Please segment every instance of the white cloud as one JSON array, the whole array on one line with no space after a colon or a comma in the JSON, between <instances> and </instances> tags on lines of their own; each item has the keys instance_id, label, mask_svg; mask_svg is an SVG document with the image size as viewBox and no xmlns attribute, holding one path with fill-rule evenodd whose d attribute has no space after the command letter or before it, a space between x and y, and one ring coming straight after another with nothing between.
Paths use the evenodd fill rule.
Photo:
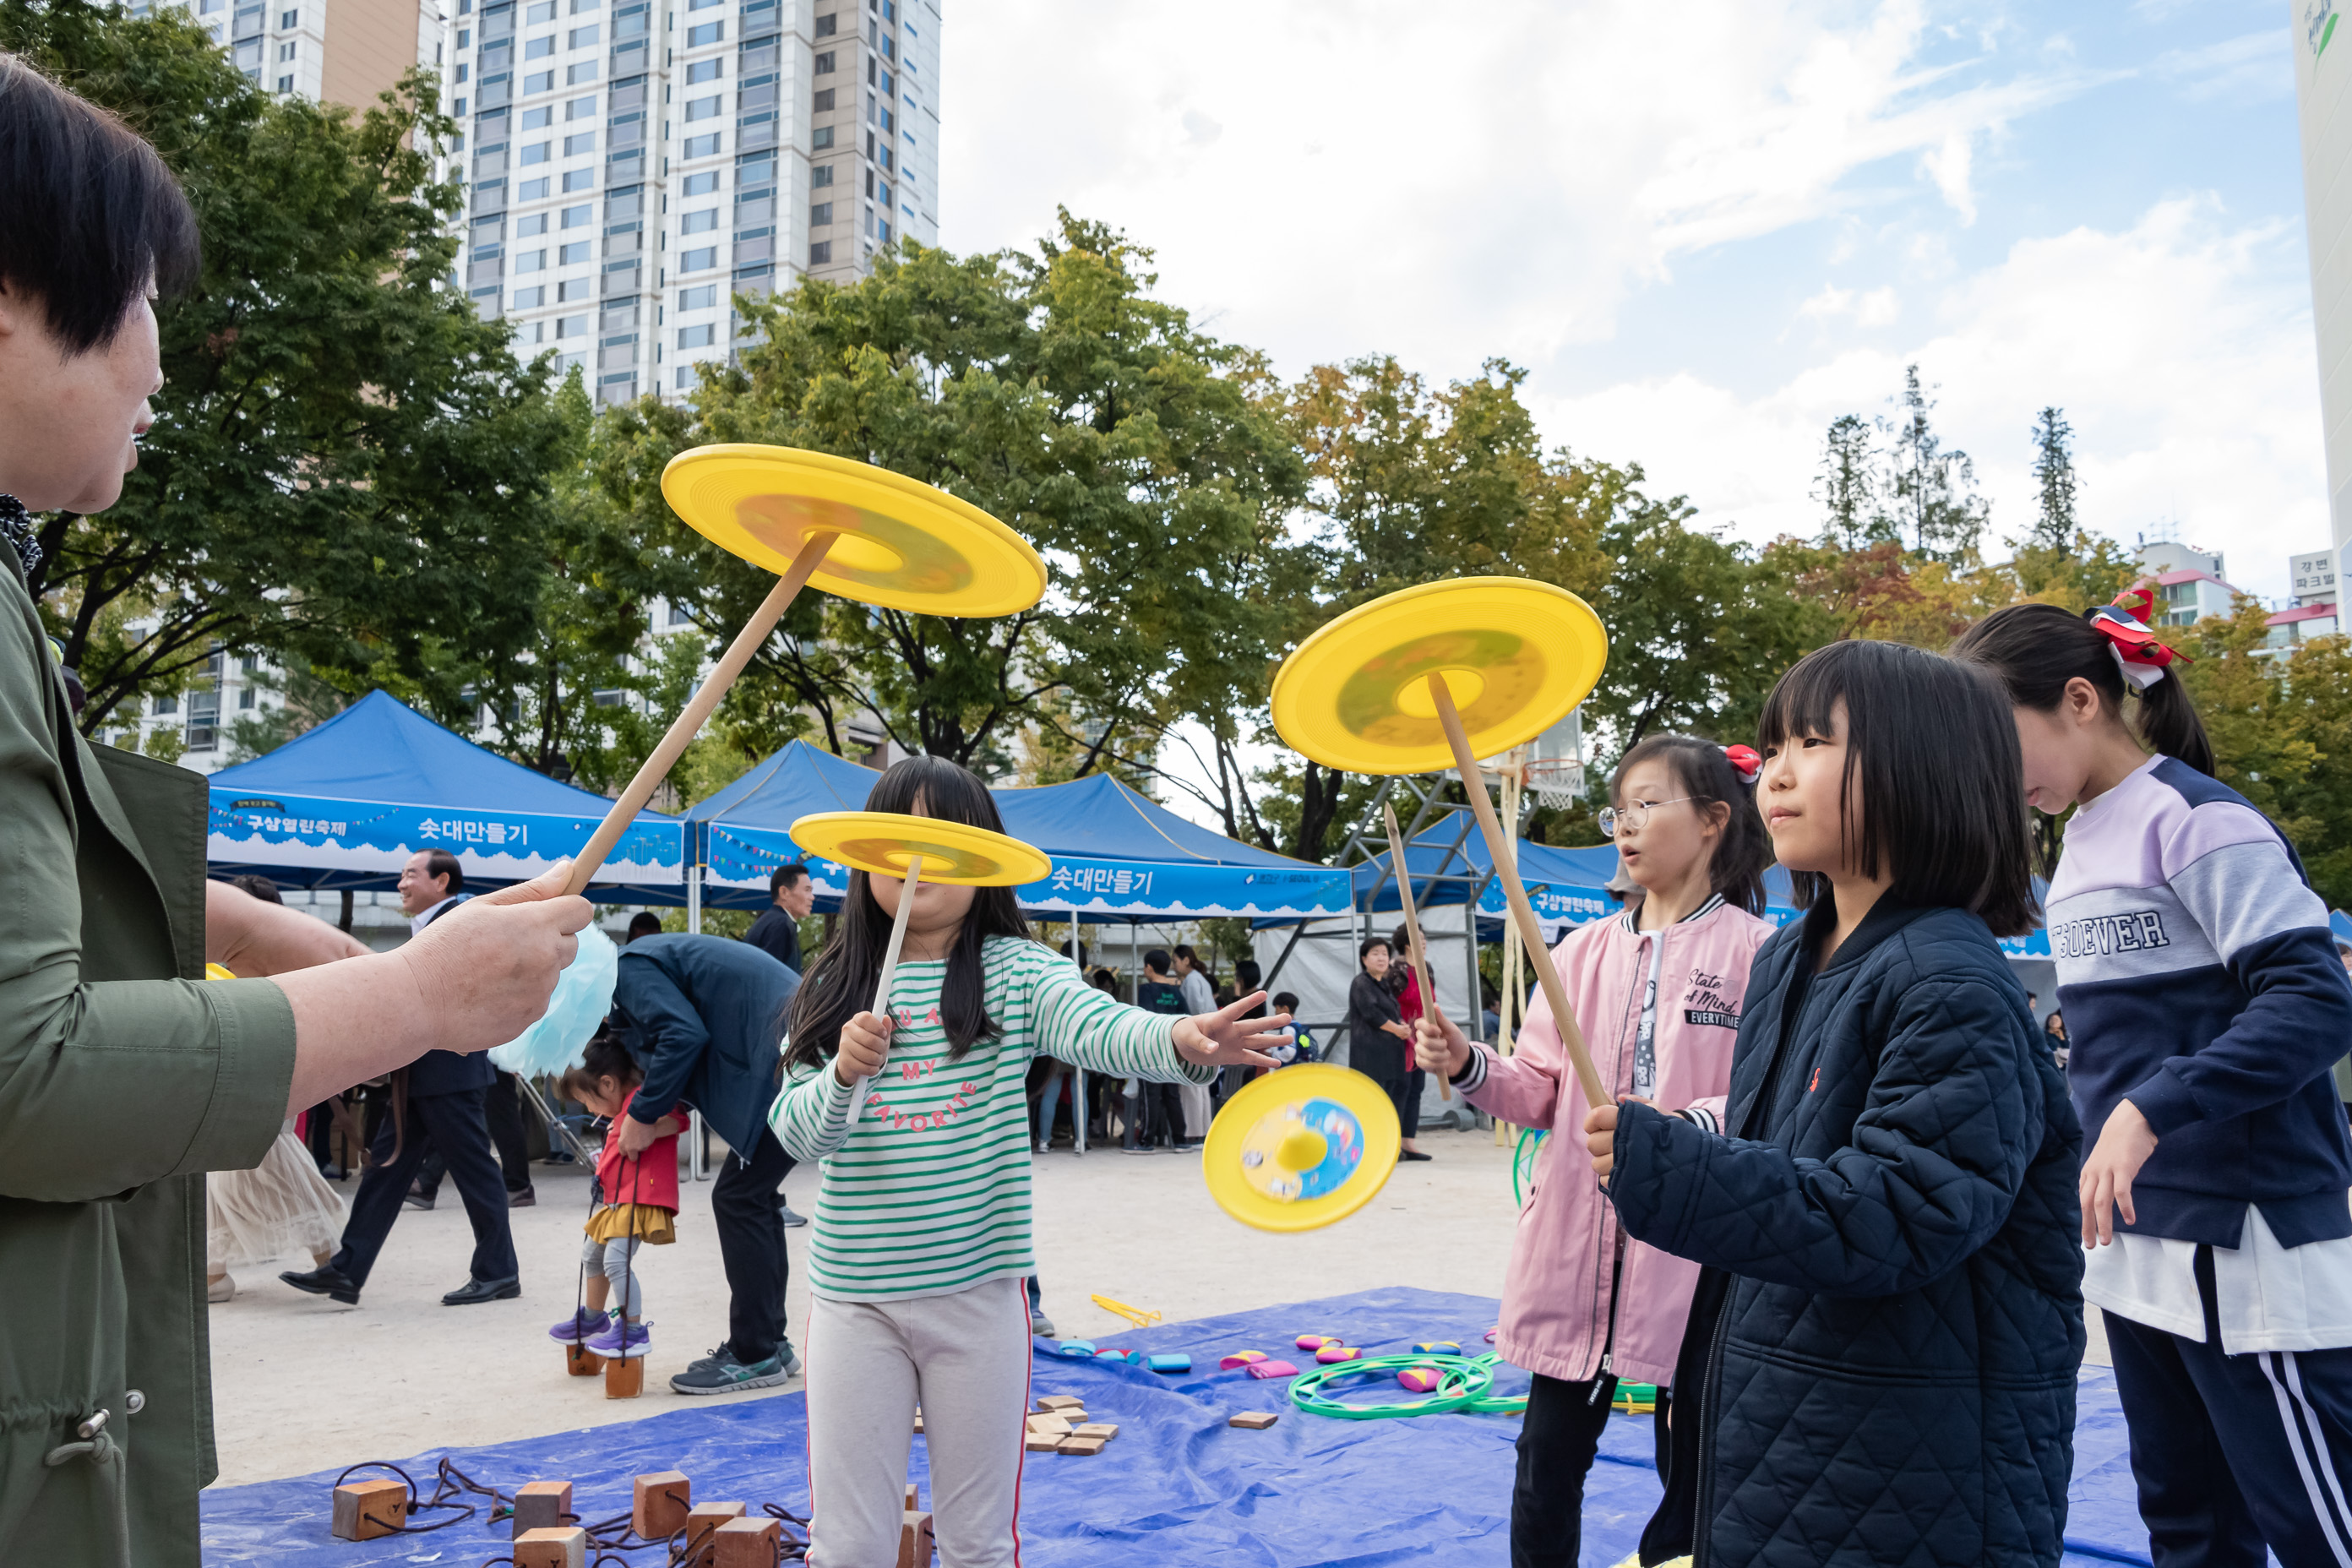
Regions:
<instances>
[{"instance_id":1,"label":"white cloud","mask_svg":"<svg viewBox=\"0 0 2352 1568\"><path fill-rule=\"evenodd\" d=\"M1969 138L1965 132L1957 130L1948 134L1941 144L1921 154L1921 165L1964 226L1974 225L1978 207L1971 189L1972 152Z\"/></svg>"}]
</instances>

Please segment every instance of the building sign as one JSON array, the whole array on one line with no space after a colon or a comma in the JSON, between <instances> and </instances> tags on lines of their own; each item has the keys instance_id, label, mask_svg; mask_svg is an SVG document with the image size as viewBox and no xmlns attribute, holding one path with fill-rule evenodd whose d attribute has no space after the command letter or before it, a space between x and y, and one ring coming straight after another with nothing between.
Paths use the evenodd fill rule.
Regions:
<instances>
[{"instance_id":1,"label":"building sign","mask_svg":"<svg viewBox=\"0 0 2352 1568\"><path fill-rule=\"evenodd\" d=\"M2298 602L2305 605L2332 600L2336 595L2336 552L2329 550L2295 554L2290 557L2292 593Z\"/></svg>"}]
</instances>

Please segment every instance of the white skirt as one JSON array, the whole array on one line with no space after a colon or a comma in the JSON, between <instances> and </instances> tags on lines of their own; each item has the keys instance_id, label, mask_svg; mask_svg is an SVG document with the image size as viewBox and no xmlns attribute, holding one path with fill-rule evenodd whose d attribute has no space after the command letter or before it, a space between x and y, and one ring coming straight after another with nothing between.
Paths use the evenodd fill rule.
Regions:
<instances>
[{"instance_id":1,"label":"white skirt","mask_svg":"<svg viewBox=\"0 0 2352 1568\"><path fill-rule=\"evenodd\" d=\"M343 1198L320 1173L308 1150L295 1138L289 1119L259 1164L251 1170L206 1174L208 1271L216 1272L233 1266L254 1265L279 1258L306 1259L338 1247L346 1215Z\"/></svg>"}]
</instances>

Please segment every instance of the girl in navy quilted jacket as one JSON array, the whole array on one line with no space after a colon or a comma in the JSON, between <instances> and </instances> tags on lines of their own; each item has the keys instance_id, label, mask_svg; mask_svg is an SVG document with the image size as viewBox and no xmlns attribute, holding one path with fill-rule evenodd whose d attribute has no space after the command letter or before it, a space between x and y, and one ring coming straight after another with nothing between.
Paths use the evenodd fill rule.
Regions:
<instances>
[{"instance_id":1,"label":"girl in navy quilted jacket","mask_svg":"<svg viewBox=\"0 0 2352 1568\"><path fill-rule=\"evenodd\" d=\"M2352 1035L2352 997L2327 921L2292 845L2259 810L2215 779L2212 753L2171 651L2144 622L2151 599L2141 590L2081 617L2047 605L2013 605L1970 629L1954 650L1995 672L2013 702L2029 804L2053 818L2074 807L2049 891L2048 924L2069 1042L2068 1079L2093 1151L2080 1171L2085 1297L2104 1309L2144 1521L2157 1563L2262 1564L2266 1545L2284 1564L2352 1564L2352 1140L2328 1069Z\"/></svg>"},{"instance_id":2,"label":"girl in navy quilted jacket","mask_svg":"<svg viewBox=\"0 0 2352 1568\"><path fill-rule=\"evenodd\" d=\"M1842 641L1803 658L1774 687L1760 722L1759 806L1805 915L1769 939L1751 965L1720 1131L1631 1100L1587 1113L1587 1145L1629 1235L1705 1266L1676 1366L1668 1509L1685 1498L1701 1565L2057 1564L2062 1550L2083 1329L2074 1186L2079 1126L1996 937L2024 932L2033 919L2017 739L2003 693L1980 671L1899 645ZM1664 1555L1654 1534L1644 1538L1644 1562Z\"/></svg>"}]
</instances>

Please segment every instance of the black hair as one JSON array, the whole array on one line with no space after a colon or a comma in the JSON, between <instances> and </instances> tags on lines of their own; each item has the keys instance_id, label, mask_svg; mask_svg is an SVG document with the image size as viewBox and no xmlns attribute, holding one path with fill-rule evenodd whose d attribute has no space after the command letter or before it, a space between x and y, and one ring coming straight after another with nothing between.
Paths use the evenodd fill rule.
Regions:
<instances>
[{"instance_id":1,"label":"black hair","mask_svg":"<svg viewBox=\"0 0 2352 1568\"><path fill-rule=\"evenodd\" d=\"M196 277L201 255L196 220L184 192L155 150L116 116L68 91L16 56L0 53L0 281L39 301L50 330L72 356L110 344L152 284L166 297L184 291Z\"/></svg>"},{"instance_id":2,"label":"black hair","mask_svg":"<svg viewBox=\"0 0 2352 1568\"><path fill-rule=\"evenodd\" d=\"M772 872L769 884L772 900L777 896L793 887L810 876L806 864L797 861L780 866Z\"/></svg>"},{"instance_id":3,"label":"black hair","mask_svg":"<svg viewBox=\"0 0 2352 1568\"><path fill-rule=\"evenodd\" d=\"M1170 973L1172 967L1172 960L1165 949L1154 948L1146 952L1142 956L1142 963L1147 970L1162 974Z\"/></svg>"},{"instance_id":4,"label":"black hair","mask_svg":"<svg viewBox=\"0 0 2352 1568\"><path fill-rule=\"evenodd\" d=\"M853 1016L872 1009L892 920L874 899L866 872L853 870L835 934L812 964L790 1005L788 1066L819 1066L837 1049L840 1028ZM1012 886L975 888L973 901L948 956L940 1007L952 1060L961 1059L976 1041L999 1032L985 1012L984 942L1000 935L1034 942ZM950 760L919 754L896 763L871 787L865 810L922 815L996 833L1004 831L994 799L977 777Z\"/></svg>"},{"instance_id":5,"label":"black hair","mask_svg":"<svg viewBox=\"0 0 2352 1568\"><path fill-rule=\"evenodd\" d=\"M1242 959L1235 962L1234 973L1237 994L1256 992L1262 985L1262 968L1255 960Z\"/></svg>"},{"instance_id":6,"label":"black hair","mask_svg":"<svg viewBox=\"0 0 2352 1568\"><path fill-rule=\"evenodd\" d=\"M1621 761L1610 786L1611 803L1622 809L1622 783L1634 766L1650 760L1662 760L1681 793L1701 810L1717 803L1727 806L1727 817L1708 865L1711 891L1726 902L1759 917L1766 907L1763 876L1771 860L1769 838L1755 804L1753 781L1743 777L1721 746L1708 741L1683 734L1656 734L1637 742Z\"/></svg>"},{"instance_id":7,"label":"black hair","mask_svg":"<svg viewBox=\"0 0 2352 1568\"><path fill-rule=\"evenodd\" d=\"M1360 968L1363 961L1375 947L1394 951L1393 944L1389 938L1375 935L1367 937L1360 944L1359 953Z\"/></svg>"},{"instance_id":8,"label":"black hair","mask_svg":"<svg viewBox=\"0 0 2352 1568\"><path fill-rule=\"evenodd\" d=\"M1198 952L1192 945L1181 944L1174 949L1175 959L1191 963L1194 968L1209 977L1213 978L1213 967L1199 956Z\"/></svg>"},{"instance_id":9,"label":"black hair","mask_svg":"<svg viewBox=\"0 0 2352 1568\"><path fill-rule=\"evenodd\" d=\"M644 1073L617 1034L602 1027L583 1045L582 1063L566 1070L557 1083L561 1098L580 1101L579 1088L596 1089L601 1079L609 1077L625 1090L642 1085Z\"/></svg>"},{"instance_id":10,"label":"black hair","mask_svg":"<svg viewBox=\"0 0 2352 1568\"><path fill-rule=\"evenodd\" d=\"M258 900L274 904L283 904L283 900L277 885L270 878L255 874L242 874L225 879L227 882Z\"/></svg>"},{"instance_id":11,"label":"black hair","mask_svg":"<svg viewBox=\"0 0 2352 1568\"><path fill-rule=\"evenodd\" d=\"M1093 971L1089 978L1090 983L1094 987L1117 997L1118 989L1117 976L1107 968L1097 968Z\"/></svg>"},{"instance_id":12,"label":"black hair","mask_svg":"<svg viewBox=\"0 0 2352 1568\"><path fill-rule=\"evenodd\" d=\"M625 941L633 942L642 936L660 933L662 930L662 919L649 910L641 910L632 918L627 928Z\"/></svg>"},{"instance_id":13,"label":"black hair","mask_svg":"<svg viewBox=\"0 0 2352 1568\"><path fill-rule=\"evenodd\" d=\"M2056 711L2072 679L2088 681L2112 715L2129 725L2147 746L2211 777L2216 773L2211 745L2177 668L2166 667L2162 679L2136 692L2125 678L2109 638L2084 618L2051 604L2022 604L2000 609L1966 630L1950 648L1952 656L1985 668L2005 688L2012 705L2044 713ZM2126 720L2126 697L2137 697L2132 718Z\"/></svg>"},{"instance_id":14,"label":"black hair","mask_svg":"<svg viewBox=\"0 0 2352 1568\"><path fill-rule=\"evenodd\" d=\"M1889 876L1888 896L1909 905L1958 907L1981 917L1996 936L2022 935L2035 923L2020 746L2009 702L1991 678L1972 665L1899 644L1852 639L1832 643L1800 659L1773 687L1759 718L1757 744L1769 753L1792 739L1834 733L1833 712L1843 703L1846 719L1843 852L1847 865L1863 877ZM1796 907L1808 910L1831 891L1826 874L1791 870Z\"/></svg>"},{"instance_id":15,"label":"black hair","mask_svg":"<svg viewBox=\"0 0 2352 1568\"><path fill-rule=\"evenodd\" d=\"M444 896L454 896L464 891L465 875L461 863L455 855L446 850L436 847L425 852L427 879L447 879Z\"/></svg>"},{"instance_id":16,"label":"black hair","mask_svg":"<svg viewBox=\"0 0 2352 1568\"><path fill-rule=\"evenodd\" d=\"M1296 993L1286 992L1276 994L1270 999L1276 1011L1285 1013L1295 1012L1299 1001Z\"/></svg>"}]
</instances>

